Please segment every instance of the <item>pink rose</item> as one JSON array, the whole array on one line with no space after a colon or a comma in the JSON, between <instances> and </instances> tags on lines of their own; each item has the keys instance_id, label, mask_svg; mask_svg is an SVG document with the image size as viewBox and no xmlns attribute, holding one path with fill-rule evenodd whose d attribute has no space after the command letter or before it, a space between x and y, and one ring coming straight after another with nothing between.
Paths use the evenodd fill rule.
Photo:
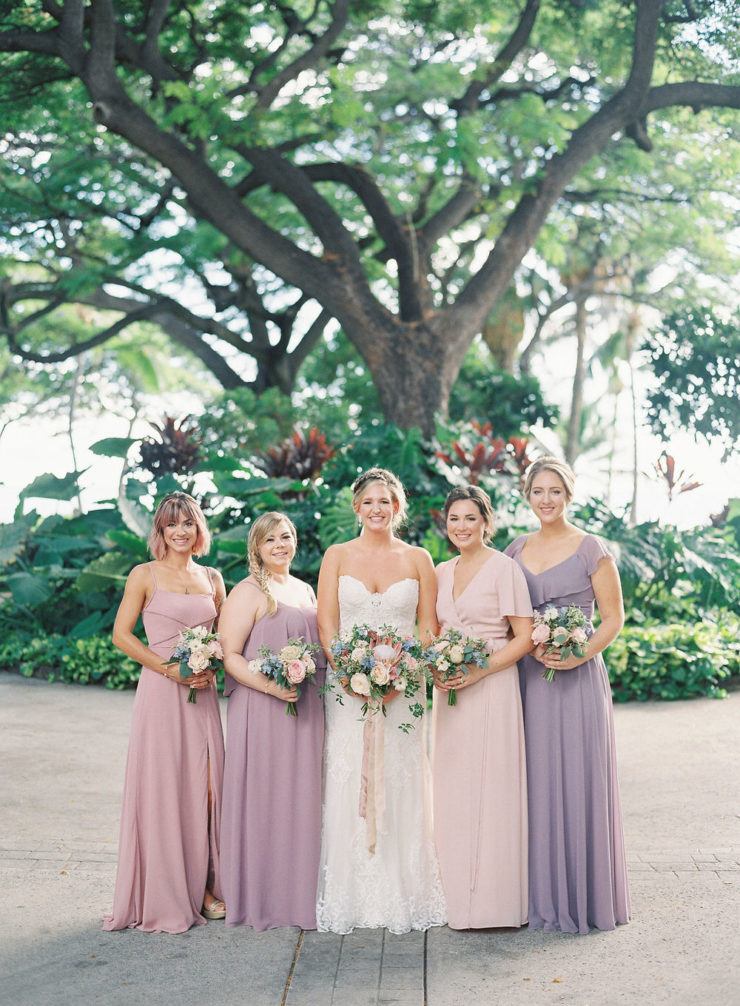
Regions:
<instances>
[{"instance_id":1,"label":"pink rose","mask_svg":"<svg viewBox=\"0 0 740 1006\"><path fill-rule=\"evenodd\" d=\"M571 637L574 642L578 644L582 644L586 642L588 637L586 632L582 627L577 627L571 631Z\"/></svg>"},{"instance_id":2,"label":"pink rose","mask_svg":"<svg viewBox=\"0 0 740 1006\"><path fill-rule=\"evenodd\" d=\"M188 661L188 665L195 675L203 672L207 669L209 661L208 655L198 651L192 653Z\"/></svg>"},{"instance_id":3,"label":"pink rose","mask_svg":"<svg viewBox=\"0 0 740 1006\"><path fill-rule=\"evenodd\" d=\"M544 644L550 639L550 629L548 625L544 623L539 623L534 627L531 638L534 643L539 644Z\"/></svg>"},{"instance_id":4,"label":"pink rose","mask_svg":"<svg viewBox=\"0 0 740 1006\"><path fill-rule=\"evenodd\" d=\"M219 660L223 660L223 653L222 648L218 640L213 640L208 643L208 652L210 656L215 658Z\"/></svg>"},{"instance_id":5,"label":"pink rose","mask_svg":"<svg viewBox=\"0 0 740 1006\"><path fill-rule=\"evenodd\" d=\"M415 657L408 653L403 660L403 666L406 671L410 672L414 672L418 669L419 661Z\"/></svg>"},{"instance_id":6,"label":"pink rose","mask_svg":"<svg viewBox=\"0 0 740 1006\"><path fill-rule=\"evenodd\" d=\"M286 677L291 684L298 685L304 680L306 673L306 667L302 660L296 659L292 659L286 663Z\"/></svg>"},{"instance_id":7,"label":"pink rose","mask_svg":"<svg viewBox=\"0 0 740 1006\"><path fill-rule=\"evenodd\" d=\"M376 684L380 686L384 686L389 683L390 675L390 671L388 665L382 661L377 663L370 673L371 680Z\"/></svg>"}]
</instances>

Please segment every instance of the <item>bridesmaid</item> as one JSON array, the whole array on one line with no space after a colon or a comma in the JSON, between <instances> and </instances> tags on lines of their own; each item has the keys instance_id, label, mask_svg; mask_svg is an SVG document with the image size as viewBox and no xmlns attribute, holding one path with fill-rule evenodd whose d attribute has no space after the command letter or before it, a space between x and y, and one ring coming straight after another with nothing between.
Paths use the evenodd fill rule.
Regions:
<instances>
[{"instance_id":1,"label":"bridesmaid","mask_svg":"<svg viewBox=\"0 0 740 1006\"><path fill-rule=\"evenodd\" d=\"M610 686L601 653L619 633L624 619L620 580L613 557L598 537L584 533L568 522L566 509L574 494L574 474L568 465L553 457L542 457L529 466L523 491L540 523L540 531L516 539L506 550L523 568L534 607L577 605L591 619L596 601L602 622L589 638L585 657L560 661L537 650L520 663L528 767L530 868L529 927L584 934L592 927L607 931L629 920L630 908L618 783ZM556 668L555 682L549 683L542 676L546 667Z\"/></svg>"},{"instance_id":2,"label":"bridesmaid","mask_svg":"<svg viewBox=\"0 0 740 1006\"><path fill-rule=\"evenodd\" d=\"M447 497L444 509L448 537L461 554L437 567L438 588L437 615L442 631L451 627L487 643L491 655L487 667L470 667L465 675L458 674L435 688L433 769L435 838L448 910L448 925L454 929L521 926L527 922L527 803L524 734L516 661L531 650L532 609L524 577L515 562L487 545L493 533L493 512L489 496L477 486L454 489ZM456 706L449 707L447 693L452 686L459 692Z\"/></svg>"},{"instance_id":3,"label":"bridesmaid","mask_svg":"<svg viewBox=\"0 0 740 1006\"><path fill-rule=\"evenodd\" d=\"M221 574L192 560L209 552L210 537L202 510L190 495L180 492L164 497L155 514L148 545L155 561L136 566L129 575L113 629L113 644L142 665L134 703L121 818L118 868L112 914L103 921L105 930L137 928L147 932L181 933L210 919L225 918L225 906L221 900L219 872L219 825L224 746L216 689L210 672L181 680L177 666L166 663L175 647L181 628L205 625L210 631L225 593ZM142 643L132 632L141 613L149 645ZM197 689L197 703L187 703L189 687Z\"/></svg>"},{"instance_id":4,"label":"bridesmaid","mask_svg":"<svg viewBox=\"0 0 740 1006\"><path fill-rule=\"evenodd\" d=\"M317 928L315 911L320 847L322 761L325 713L319 687L323 682L323 671L318 671L314 682L303 682L295 719L285 714L285 703L296 700L296 689L284 689L263 675L249 671L248 664L263 646L275 652L295 638L319 644L313 588L288 572L297 547L296 529L287 516L277 512L268 512L256 519L248 535L249 575L233 588L224 606L219 623L227 673L228 723L222 821L222 876L227 908L226 925L248 925L259 931L293 925L308 930ZM319 647L314 655L318 665L325 663Z\"/></svg>"}]
</instances>

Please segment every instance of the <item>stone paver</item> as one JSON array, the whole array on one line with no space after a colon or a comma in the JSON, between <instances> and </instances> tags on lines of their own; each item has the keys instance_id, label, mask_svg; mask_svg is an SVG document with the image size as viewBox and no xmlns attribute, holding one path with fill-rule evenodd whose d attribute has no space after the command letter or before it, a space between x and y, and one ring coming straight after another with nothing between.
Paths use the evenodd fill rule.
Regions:
<instances>
[{"instance_id":1,"label":"stone paver","mask_svg":"<svg viewBox=\"0 0 740 1006\"><path fill-rule=\"evenodd\" d=\"M110 905L115 874L117 826L132 694L57 685L0 675L0 749L2 808L0 819L0 876L6 909L0 916L0 985L2 1000L21 1006L97 1004L104 1006L195 1006L205 1002L228 1006L533 1006L545 1005L734 1006L739 1003L740 835L740 693L724 701L617 707L616 720L633 911L633 922L612 933L593 933L584 937L528 931L491 930L461 933L442 928L399 936L376 930L358 930L346 936L285 929L258 934L213 923L180 936L101 932L98 921Z\"/></svg>"}]
</instances>

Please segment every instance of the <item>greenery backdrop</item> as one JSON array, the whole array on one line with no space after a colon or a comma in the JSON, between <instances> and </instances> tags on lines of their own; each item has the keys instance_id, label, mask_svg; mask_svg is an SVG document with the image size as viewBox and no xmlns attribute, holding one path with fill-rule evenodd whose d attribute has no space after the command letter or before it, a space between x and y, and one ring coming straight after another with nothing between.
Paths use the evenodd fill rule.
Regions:
<instances>
[{"instance_id":1,"label":"greenery backdrop","mask_svg":"<svg viewBox=\"0 0 740 1006\"><path fill-rule=\"evenodd\" d=\"M737 502L699 529L680 532L668 523L637 524L638 440L644 426L667 444L655 470L670 499L696 485L668 447L677 429L722 446L727 459L737 448L739 338L735 311L738 67L737 11L730 0L518 0L456 2L299 0L287 3L25 0L0 4L0 440L10 424L53 415L65 425L74 470L65 477L44 474L22 492L14 524L0 526L0 666L124 686L136 670L112 650L107 637L124 577L146 555L143 540L155 499L177 485L199 494L215 532L211 561L232 582L241 574L248 521L267 507L287 509L302 535L297 571L313 579L324 547L354 532L347 488L357 470L381 460L413 488L408 538L445 557L438 513L449 486L471 479L491 491L499 514L498 548L527 525L518 485L526 461L540 450L532 429L549 429L569 461L600 470L609 501L619 456L630 443L632 495L614 514L600 501L583 501L576 519L616 546L630 621L609 655L617 698L716 694L737 665ZM82 513L78 452L80 416L122 416L130 436L100 442L96 453L120 458L121 478L116 497ZM573 358L560 410L542 388L549 358ZM199 396L198 416L163 417L160 398L177 390ZM71 518L38 516L35 499L67 500L76 510ZM157 424L143 442L131 436L144 417Z\"/></svg>"}]
</instances>

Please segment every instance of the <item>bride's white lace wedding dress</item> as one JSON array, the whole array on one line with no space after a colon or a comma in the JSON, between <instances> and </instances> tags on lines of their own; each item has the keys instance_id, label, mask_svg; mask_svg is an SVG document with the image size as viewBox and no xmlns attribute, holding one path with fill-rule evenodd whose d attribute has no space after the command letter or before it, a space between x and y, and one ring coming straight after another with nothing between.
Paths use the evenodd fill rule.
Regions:
<instances>
[{"instance_id":1,"label":"bride's white lace wedding dress","mask_svg":"<svg viewBox=\"0 0 740 1006\"><path fill-rule=\"evenodd\" d=\"M345 695L342 705L331 695L327 696L322 844L317 905L317 929L347 934L355 927L385 927L395 934L445 923L446 909L433 842L430 779L426 748L426 717L411 720L409 700L402 696L387 705L387 716L382 718L385 804L378 826L375 853L369 853L365 820L358 814L363 755L363 726L360 701ZM405 636L414 634L419 585L411 577L395 582L382 594L373 594L356 578L344 575L339 578L340 632L365 623L374 629L387 624ZM398 725L412 720L414 728L405 734Z\"/></svg>"}]
</instances>

